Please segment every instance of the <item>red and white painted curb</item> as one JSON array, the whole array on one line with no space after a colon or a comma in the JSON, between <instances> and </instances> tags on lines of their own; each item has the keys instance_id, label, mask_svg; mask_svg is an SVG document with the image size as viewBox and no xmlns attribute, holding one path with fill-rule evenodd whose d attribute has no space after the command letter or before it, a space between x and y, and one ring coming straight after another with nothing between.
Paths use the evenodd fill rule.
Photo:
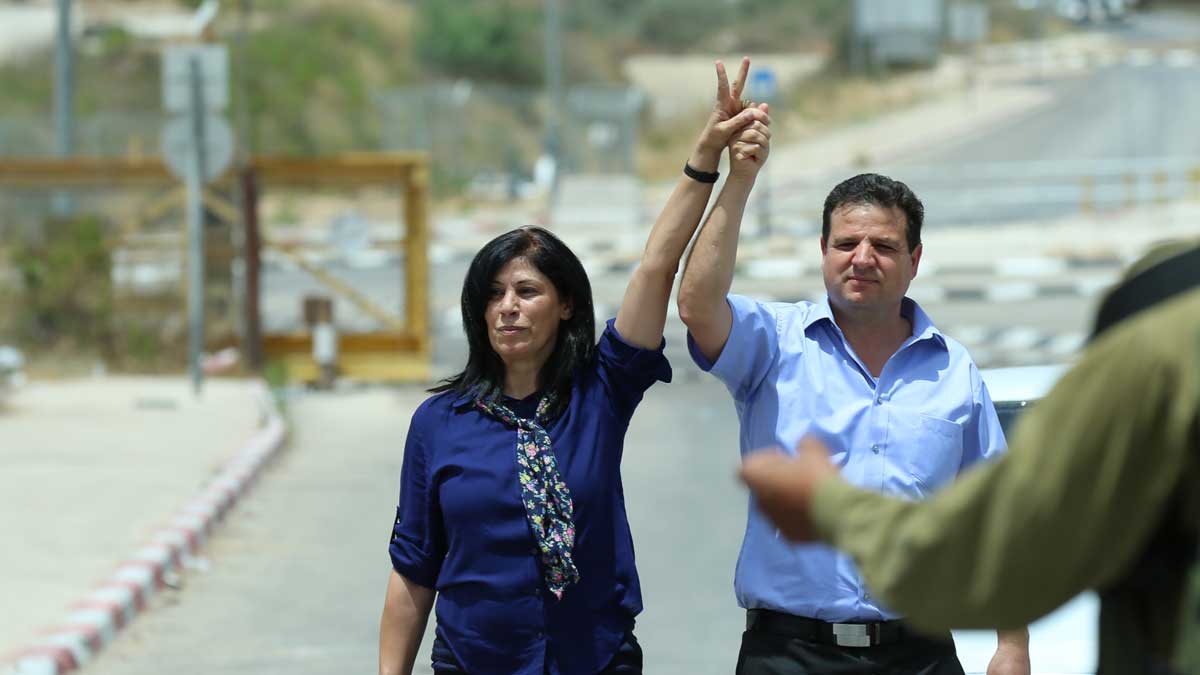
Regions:
<instances>
[{"instance_id":1,"label":"red and white painted curb","mask_svg":"<svg viewBox=\"0 0 1200 675\"><path fill-rule=\"evenodd\" d=\"M58 624L48 627L41 638L0 660L0 675L56 675L79 669L89 661L146 607L151 596L166 585L188 558L198 553L216 526L239 498L246 493L267 463L285 444L288 430L266 386L262 384L258 392L265 422L223 466L219 473L194 497L148 538L144 546L135 551L92 591L71 605Z\"/></svg>"}]
</instances>

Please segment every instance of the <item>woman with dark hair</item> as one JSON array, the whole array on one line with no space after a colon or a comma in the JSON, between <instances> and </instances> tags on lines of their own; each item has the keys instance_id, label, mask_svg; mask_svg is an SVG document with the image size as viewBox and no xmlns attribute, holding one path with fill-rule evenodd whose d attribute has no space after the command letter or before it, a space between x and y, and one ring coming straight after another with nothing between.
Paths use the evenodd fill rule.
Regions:
<instances>
[{"instance_id":1,"label":"woman with dark hair","mask_svg":"<svg viewBox=\"0 0 1200 675\"><path fill-rule=\"evenodd\" d=\"M739 100L749 61L745 60L732 88L718 62L718 101L678 184L650 232L641 263L632 276L616 318L608 321L597 343L590 281L577 257L552 233L537 227L520 228L497 237L480 250L468 268L460 303L470 353L463 371L441 383L413 415L404 452L400 499L389 548L393 566L381 621L380 673L410 673L435 597L438 617L432 655L435 673L514 674L642 673L642 654L632 629L642 605L619 469L626 427L645 391L656 381L670 381L671 371L662 349L667 303L681 257L708 203L721 153L728 146L742 162L764 152L769 141L767 107L746 106Z\"/></svg>"}]
</instances>

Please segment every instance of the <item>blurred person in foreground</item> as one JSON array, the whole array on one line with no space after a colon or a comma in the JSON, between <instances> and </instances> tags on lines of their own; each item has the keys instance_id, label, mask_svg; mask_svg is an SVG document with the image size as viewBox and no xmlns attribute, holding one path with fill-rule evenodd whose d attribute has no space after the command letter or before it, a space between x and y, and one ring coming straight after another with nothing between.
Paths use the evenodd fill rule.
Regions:
<instances>
[{"instance_id":1,"label":"blurred person in foreground","mask_svg":"<svg viewBox=\"0 0 1200 675\"><path fill-rule=\"evenodd\" d=\"M763 302L730 293L741 219L753 181L729 181L689 255L678 296L680 316L688 327L689 348L697 365L718 377L732 394L739 417L741 453L772 444L788 447L810 432L837 439L836 463L845 479L861 487L911 499L922 499L975 463L996 456L1006 448L1003 433L986 386L965 347L940 332L919 305L905 295L922 259L923 204L904 183L877 174L862 174L834 186L824 203L820 249L826 295L818 302ZM748 616L735 672L741 675L832 673L871 675L882 672L928 675L960 675L964 672L949 631L932 637L909 630L902 617L869 592L852 560L824 545L795 546L779 538L777 530L751 506L735 577L735 595ZM1028 675L1028 636L1023 627L1000 634L988 675Z\"/></svg>"},{"instance_id":2,"label":"blurred person in foreground","mask_svg":"<svg viewBox=\"0 0 1200 675\"><path fill-rule=\"evenodd\" d=\"M1200 246L1193 242L1160 248L1139 263L1102 304L1092 339L1077 365L1019 421L1008 456L973 472L923 503L908 502L856 488L843 480L830 460L830 448L813 436L801 440L793 459L777 452L756 453L745 460L741 471L758 504L788 538L798 541L825 541L848 552L859 563L870 587L915 625L925 630L1022 625L1047 613L1085 589L1098 589L1101 598L1099 671L1102 675L1200 673L1200 570L1196 558L1200 522L1200 268Z\"/></svg>"},{"instance_id":3,"label":"blurred person in foreground","mask_svg":"<svg viewBox=\"0 0 1200 675\"><path fill-rule=\"evenodd\" d=\"M410 673L435 597L437 621L432 657L434 672L512 675L642 673L642 651L632 630L643 603L619 471L626 428L645 391L656 381L670 381L671 370L662 350L667 305L679 262L709 200L721 154L729 148L735 175L766 154L770 131L766 106L743 106L739 99L749 66L746 59L732 87L719 62L717 103L675 188L653 228L617 314L596 342L590 282L576 255L548 231L530 226L504 234L485 245L470 264L462 292L462 317L470 351L465 370L439 385L413 416L404 453L399 504L390 545L392 565L380 630L380 673Z\"/></svg>"}]
</instances>

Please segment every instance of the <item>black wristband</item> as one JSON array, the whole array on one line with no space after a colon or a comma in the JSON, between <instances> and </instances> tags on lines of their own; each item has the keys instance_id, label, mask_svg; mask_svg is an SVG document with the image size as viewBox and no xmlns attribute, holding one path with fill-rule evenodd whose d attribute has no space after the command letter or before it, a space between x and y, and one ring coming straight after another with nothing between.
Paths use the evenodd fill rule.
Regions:
<instances>
[{"instance_id":1,"label":"black wristband","mask_svg":"<svg viewBox=\"0 0 1200 675\"><path fill-rule=\"evenodd\" d=\"M694 168L688 163L685 162L683 173L690 178L698 182L710 184L717 182L720 174L716 171L708 172L700 171Z\"/></svg>"}]
</instances>

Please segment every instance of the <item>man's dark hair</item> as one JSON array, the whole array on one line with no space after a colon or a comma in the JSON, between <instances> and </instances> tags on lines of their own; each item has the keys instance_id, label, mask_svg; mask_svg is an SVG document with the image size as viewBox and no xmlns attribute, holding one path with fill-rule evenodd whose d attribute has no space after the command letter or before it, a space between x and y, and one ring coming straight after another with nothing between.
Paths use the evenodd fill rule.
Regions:
<instances>
[{"instance_id":1,"label":"man's dark hair","mask_svg":"<svg viewBox=\"0 0 1200 675\"><path fill-rule=\"evenodd\" d=\"M921 243L921 230L923 223L924 209L923 205L910 188L904 183L879 174L867 173L852 177L836 185L825 200L822 221L822 241L828 242L831 228L831 213L845 205L868 204L875 205L886 209L897 207L906 215L906 238L910 253Z\"/></svg>"},{"instance_id":2,"label":"man's dark hair","mask_svg":"<svg viewBox=\"0 0 1200 675\"><path fill-rule=\"evenodd\" d=\"M543 391L556 393L558 407L566 405L575 374L593 358L595 347L595 322L591 287L586 272L576 255L560 240L547 230L531 226L516 229L501 235L486 244L475 256L466 273L461 294L461 315L469 349L468 361L463 371L439 383L430 392L454 391L459 394L475 393L486 397L500 394L504 386L505 366L491 345L484 313L492 293L492 286L500 270L513 259L523 258L550 280L562 301L571 307L571 316L560 323L553 351L539 374L539 385Z\"/></svg>"}]
</instances>

